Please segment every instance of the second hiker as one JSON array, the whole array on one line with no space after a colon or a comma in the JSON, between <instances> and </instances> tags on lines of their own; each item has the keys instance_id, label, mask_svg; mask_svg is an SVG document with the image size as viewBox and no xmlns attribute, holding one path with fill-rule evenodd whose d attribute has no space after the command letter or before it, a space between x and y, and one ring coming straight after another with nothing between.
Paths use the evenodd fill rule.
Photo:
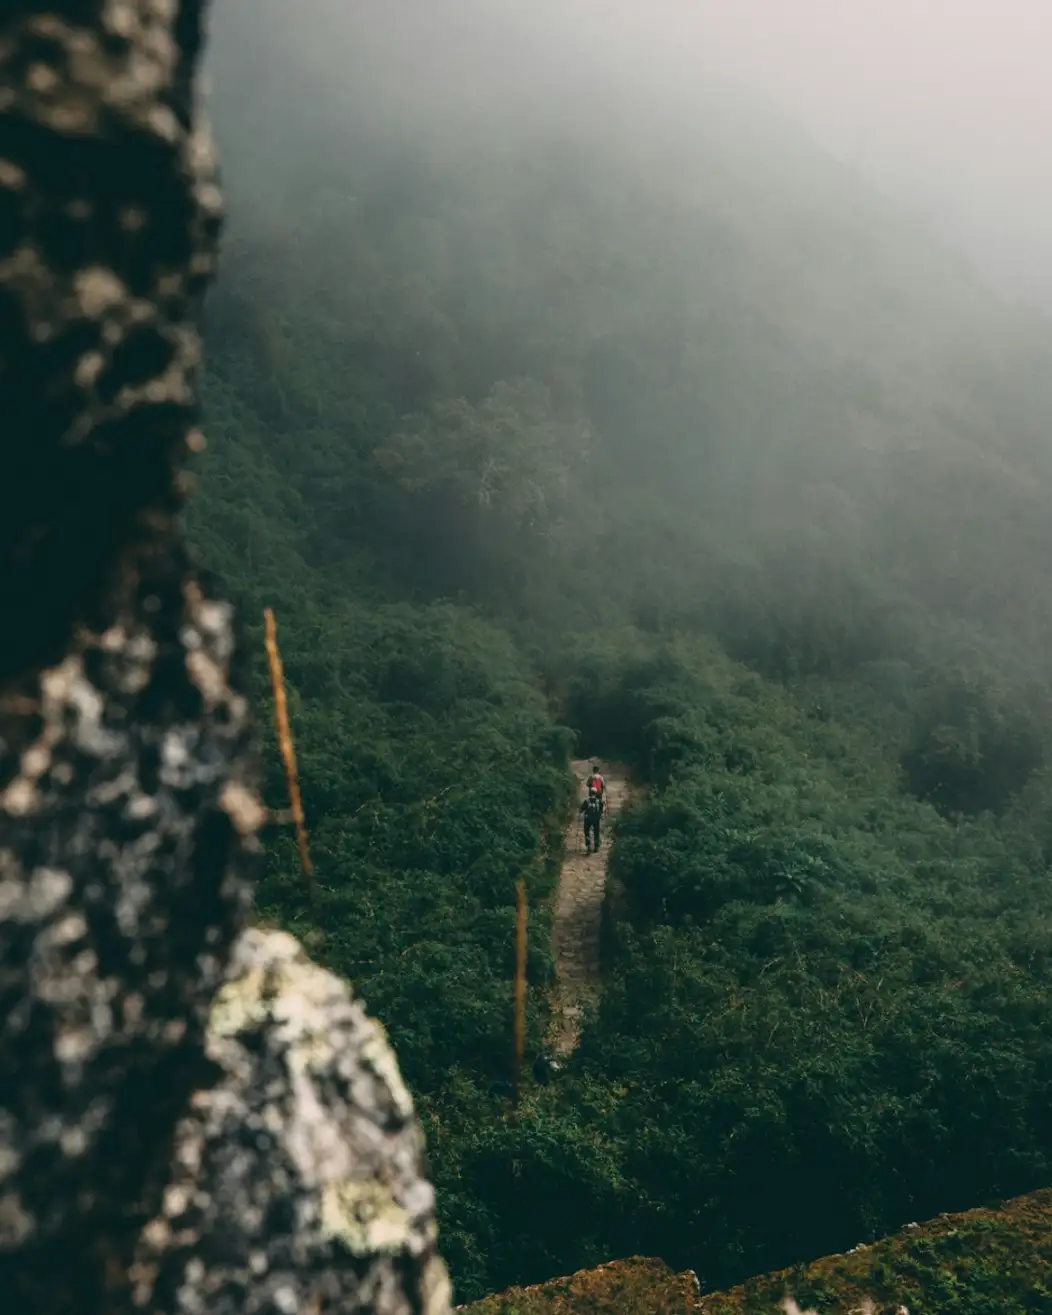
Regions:
<instances>
[{"instance_id":1,"label":"second hiker","mask_svg":"<svg viewBox=\"0 0 1052 1315\"><path fill-rule=\"evenodd\" d=\"M602 798L594 789L590 789L588 796L581 804L580 811L583 816L585 847L586 854L592 852L592 842L594 838L594 850L598 851L600 844L600 827L604 806Z\"/></svg>"}]
</instances>

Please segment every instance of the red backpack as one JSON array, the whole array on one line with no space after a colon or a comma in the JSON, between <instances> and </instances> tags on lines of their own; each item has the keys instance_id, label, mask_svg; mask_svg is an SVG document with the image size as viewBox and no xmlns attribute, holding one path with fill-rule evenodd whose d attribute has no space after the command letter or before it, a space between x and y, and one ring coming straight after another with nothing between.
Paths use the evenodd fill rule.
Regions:
<instances>
[{"instance_id":1,"label":"red backpack","mask_svg":"<svg viewBox=\"0 0 1052 1315\"><path fill-rule=\"evenodd\" d=\"M600 773L591 773L586 783L587 788L591 789L594 788L601 799L605 794L605 781Z\"/></svg>"}]
</instances>

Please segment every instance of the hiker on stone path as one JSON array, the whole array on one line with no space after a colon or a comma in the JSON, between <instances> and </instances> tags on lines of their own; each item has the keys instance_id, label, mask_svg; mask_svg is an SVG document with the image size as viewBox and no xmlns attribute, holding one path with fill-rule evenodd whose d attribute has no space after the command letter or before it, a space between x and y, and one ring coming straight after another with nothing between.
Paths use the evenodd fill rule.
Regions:
<instances>
[{"instance_id":1,"label":"hiker on stone path","mask_svg":"<svg viewBox=\"0 0 1052 1315\"><path fill-rule=\"evenodd\" d=\"M605 802L605 781L601 773L597 763L593 763L591 769L590 773L586 781L586 786L589 791L594 790L600 798Z\"/></svg>"},{"instance_id":2,"label":"hiker on stone path","mask_svg":"<svg viewBox=\"0 0 1052 1315\"><path fill-rule=\"evenodd\" d=\"M600 846L600 825L604 809L603 800L595 790L591 788L587 799L582 802L579 810L583 816L585 847L586 854L592 853L592 841L594 837L594 848L597 853Z\"/></svg>"}]
</instances>

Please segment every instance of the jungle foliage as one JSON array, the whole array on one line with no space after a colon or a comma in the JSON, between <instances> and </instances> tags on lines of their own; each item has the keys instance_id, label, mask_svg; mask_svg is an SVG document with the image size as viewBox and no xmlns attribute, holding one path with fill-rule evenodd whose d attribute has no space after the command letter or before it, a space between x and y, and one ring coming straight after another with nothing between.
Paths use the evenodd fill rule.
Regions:
<instances>
[{"instance_id":1,"label":"jungle foliage","mask_svg":"<svg viewBox=\"0 0 1052 1315\"><path fill-rule=\"evenodd\" d=\"M960 1209L1052 1182L1052 923L1045 900L1052 843L1049 689L1052 334L987 293L959 263L808 148L728 111L659 126L645 109L604 105L572 133L380 122L352 63L326 86L339 113L306 116L290 80L253 99L236 72L278 18L226 33L227 99L218 105L233 215L220 285L208 308L208 449L189 517L199 548L235 590L261 658L262 606L276 609L319 888L317 908L307 905L290 834L273 828L258 910L302 934L387 1025L426 1123L446 1252L462 1300L622 1255L655 1254L717 1286L871 1238L939 1210ZM649 790L617 829L604 998L571 1068L509 1110L514 881L525 876L531 901L530 1055L540 1052L551 972L546 912L571 785L566 763L573 745L629 760ZM281 772L269 753L268 801L282 805Z\"/></svg>"}]
</instances>

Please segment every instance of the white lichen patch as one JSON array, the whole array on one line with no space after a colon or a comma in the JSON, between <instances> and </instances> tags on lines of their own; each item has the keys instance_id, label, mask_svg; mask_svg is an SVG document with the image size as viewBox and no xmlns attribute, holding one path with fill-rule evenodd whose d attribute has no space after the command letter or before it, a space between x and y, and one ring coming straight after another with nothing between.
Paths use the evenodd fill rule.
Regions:
<instances>
[{"instance_id":1,"label":"white lichen patch","mask_svg":"<svg viewBox=\"0 0 1052 1315\"><path fill-rule=\"evenodd\" d=\"M104 356L99 351L88 351L81 356L74 370L74 378L78 386L85 389L94 385L104 366L105 362Z\"/></svg>"},{"instance_id":2,"label":"white lichen patch","mask_svg":"<svg viewBox=\"0 0 1052 1315\"><path fill-rule=\"evenodd\" d=\"M239 782L229 780L224 783L219 796L220 807L227 813L236 831L241 835L246 837L256 833L266 821L266 810L255 792Z\"/></svg>"},{"instance_id":3,"label":"white lichen patch","mask_svg":"<svg viewBox=\"0 0 1052 1315\"><path fill-rule=\"evenodd\" d=\"M69 945L85 937L88 929L86 920L81 912L70 912L41 936L41 942L50 947L55 947Z\"/></svg>"},{"instance_id":4,"label":"white lichen patch","mask_svg":"<svg viewBox=\"0 0 1052 1315\"><path fill-rule=\"evenodd\" d=\"M22 881L7 876L0 880L0 920L6 920L12 917L22 900L24 889ZM15 866L10 851L0 851L0 859L6 869Z\"/></svg>"},{"instance_id":5,"label":"white lichen patch","mask_svg":"<svg viewBox=\"0 0 1052 1315\"><path fill-rule=\"evenodd\" d=\"M8 1250L21 1244L36 1231L36 1220L24 1207L20 1195L13 1190L0 1194L0 1248Z\"/></svg>"},{"instance_id":6,"label":"white lichen patch","mask_svg":"<svg viewBox=\"0 0 1052 1315\"><path fill-rule=\"evenodd\" d=\"M115 624L103 631L98 639L99 647L109 653L117 653L122 649L127 641L127 630L123 625Z\"/></svg>"},{"instance_id":7,"label":"white lichen patch","mask_svg":"<svg viewBox=\"0 0 1052 1315\"><path fill-rule=\"evenodd\" d=\"M24 752L21 765L23 773L27 776L37 778L42 775L49 765L51 757L48 746L39 741Z\"/></svg>"},{"instance_id":8,"label":"white lichen patch","mask_svg":"<svg viewBox=\"0 0 1052 1315\"><path fill-rule=\"evenodd\" d=\"M22 778L16 778L4 791L0 792L0 807L12 816L20 817L28 814L33 811L39 801L37 792L31 782Z\"/></svg>"},{"instance_id":9,"label":"white lichen patch","mask_svg":"<svg viewBox=\"0 0 1052 1315\"><path fill-rule=\"evenodd\" d=\"M9 1177L17 1171L22 1162L22 1157L15 1148L8 1144L0 1142L0 1181Z\"/></svg>"},{"instance_id":10,"label":"white lichen patch","mask_svg":"<svg viewBox=\"0 0 1052 1315\"><path fill-rule=\"evenodd\" d=\"M62 1064L82 1063L93 1054L99 1041L89 1027L74 1027L59 1031L56 1035L54 1043L55 1058Z\"/></svg>"},{"instance_id":11,"label":"white lichen patch","mask_svg":"<svg viewBox=\"0 0 1052 1315\"><path fill-rule=\"evenodd\" d=\"M213 710L223 701L226 690L226 674L221 666L209 655L199 647L187 652L185 660L187 672L192 682L201 693L208 709Z\"/></svg>"},{"instance_id":12,"label":"white lichen patch","mask_svg":"<svg viewBox=\"0 0 1052 1315\"><path fill-rule=\"evenodd\" d=\"M157 405L168 402L187 403L192 400L193 394L187 378L184 365L177 360L165 373L142 384L123 388L118 396L118 403L127 409L141 402Z\"/></svg>"},{"instance_id":13,"label":"white lichen patch","mask_svg":"<svg viewBox=\"0 0 1052 1315\"><path fill-rule=\"evenodd\" d=\"M73 887L72 878L68 872L52 868L42 867L32 871L26 888L24 903L25 912L32 920L42 920L54 913L69 895Z\"/></svg>"},{"instance_id":14,"label":"white lichen patch","mask_svg":"<svg viewBox=\"0 0 1052 1315\"><path fill-rule=\"evenodd\" d=\"M406 1120L412 1117L414 1109L412 1099L402 1079L394 1053L387 1039L386 1031L377 1020L369 1019L371 1031L362 1048L362 1061L374 1073L387 1090L398 1116Z\"/></svg>"},{"instance_id":15,"label":"white lichen patch","mask_svg":"<svg viewBox=\"0 0 1052 1315\"><path fill-rule=\"evenodd\" d=\"M12 161L0 156L0 187L10 190L20 190L25 186L26 178L24 170Z\"/></svg>"},{"instance_id":16,"label":"white lichen patch","mask_svg":"<svg viewBox=\"0 0 1052 1315\"><path fill-rule=\"evenodd\" d=\"M323 1238L340 1242L355 1256L374 1254L395 1255L408 1249L412 1238L411 1216L392 1198L389 1190L376 1181L347 1181L327 1184L323 1189L321 1200L321 1227Z\"/></svg>"},{"instance_id":17,"label":"white lichen patch","mask_svg":"<svg viewBox=\"0 0 1052 1315\"><path fill-rule=\"evenodd\" d=\"M215 641L220 640L229 633L232 615L232 609L229 604L212 600L202 602L195 608L195 618L201 629Z\"/></svg>"},{"instance_id":18,"label":"white lichen patch","mask_svg":"<svg viewBox=\"0 0 1052 1315\"><path fill-rule=\"evenodd\" d=\"M99 319L127 300L128 294L124 284L113 271L102 266L93 266L80 271L74 278L74 290L80 310L89 318Z\"/></svg>"},{"instance_id":19,"label":"white lichen patch","mask_svg":"<svg viewBox=\"0 0 1052 1315\"><path fill-rule=\"evenodd\" d=\"M210 1016L209 1031L217 1037L231 1037L244 1030L270 1020L285 1024L294 1023L293 1034L309 1030L302 1027L307 1001L317 988L319 978L327 983L335 980L309 962L294 937L284 932L265 933L252 929L244 934L241 950L230 978L217 993ZM298 1038L285 1033L286 1044Z\"/></svg>"},{"instance_id":20,"label":"white lichen patch","mask_svg":"<svg viewBox=\"0 0 1052 1315\"><path fill-rule=\"evenodd\" d=\"M62 1153L72 1158L78 1158L86 1152L90 1144L88 1136L84 1129L78 1126L73 1126L63 1130L60 1136L59 1143Z\"/></svg>"},{"instance_id":21,"label":"white lichen patch","mask_svg":"<svg viewBox=\"0 0 1052 1315\"><path fill-rule=\"evenodd\" d=\"M437 1254L433 1254L427 1260L421 1280L421 1290L423 1315L443 1315L450 1310L453 1295L451 1282L445 1264Z\"/></svg>"},{"instance_id":22,"label":"white lichen patch","mask_svg":"<svg viewBox=\"0 0 1052 1315\"><path fill-rule=\"evenodd\" d=\"M157 814L158 810L158 804L154 798L145 794L134 794L127 802L124 811L125 819L132 821L143 821Z\"/></svg>"},{"instance_id":23,"label":"white lichen patch","mask_svg":"<svg viewBox=\"0 0 1052 1315\"><path fill-rule=\"evenodd\" d=\"M208 1028L210 1036L218 1039L234 1037L239 1033L260 1023L267 1013L261 1002L261 987L264 976L263 968L255 968L224 984L216 994L210 1013Z\"/></svg>"},{"instance_id":24,"label":"white lichen patch","mask_svg":"<svg viewBox=\"0 0 1052 1315\"><path fill-rule=\"evenodd\" d=\"M103 757L120 749L121 737L105 727L102 695L85 677L81 655L73 654L57 666L41 674L41 703L45 724L40 740L49 745L54 743L65 733L63 723L71 709L77 714L75 727L71 737L78 748L94 756Z\"/></svg>"},{"instance_id":25,"label":"white lichen patch","mask_svg":"<svg viewBox=\"0 0 1052 1315\"><path fill-rule=\"evenodd\" d=\"M54 92L59 85L59 76L57 70L47 64L40 62L35 62L26 70L25 77L26 86L31 91L40 95L46 95Z\"/></svg>"},{"instance_id":26,"label":"white lichen patch","mask_svg":"<svg viewBox=\"0 0 1052 1315\"><path fill-rule=\"evenodd\" d=\"M168 107L159 104L151 107L148 113L147 123L151 131L163 139L173 144L177 142L182 132L179 122L175 115Z\"/></svg>"},{"instance_id":27,"label":"white lichen patch","mask_svg":"<svg viewBox=\"0 0 1052 1315\"><path fill-rule=\"evenodd\" d=\"M102 12L102 25L112 34L129 41L137 36L141 23L138 7L127 0L108 0Z\"/></svg>"}]
</instances>

